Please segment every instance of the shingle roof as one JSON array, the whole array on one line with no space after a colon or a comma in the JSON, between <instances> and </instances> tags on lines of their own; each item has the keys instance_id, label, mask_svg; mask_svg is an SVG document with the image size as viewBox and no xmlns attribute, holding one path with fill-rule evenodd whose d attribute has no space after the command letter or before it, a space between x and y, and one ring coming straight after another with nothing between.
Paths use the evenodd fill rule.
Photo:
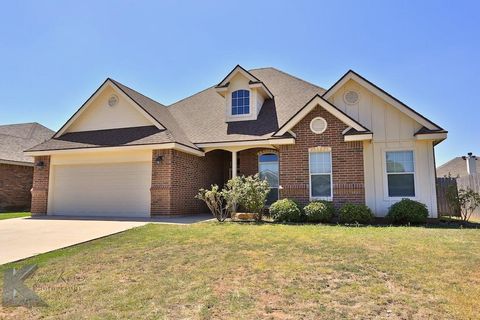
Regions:
<instances>
[{"instance_id":1,"label":"shingle roof","mask_svg":"<svg viewBox=\"0 0 480 320\"><path fill-rule=\"evenodd\" d=\"M29 163L33 163L33 158L23 154L23 151L47 140L55 133L53 131L37 123L22 123L20 124L0 125L0 161L8 161Z\"/></svg>"},{"instance_id":2,"label":"shingle roof","mask_svg":"<svg viewBox=\"0 0 480 320\"><path fill-rule=\"evenodd\" d=\"M193 148L198 149L187 137L175 118L173 117L168 108L156 101L112 79L109 79L149 114L158 121L161 125L167 129L166 135L170 137L171 142L177 142Z\"/></svg>"},{"instance_id":3,"label":"shingle roof","mask_svg":"<svg viewBox=\"0 0 480 320\"><path fill-rule=\"evenodd\" d=\"M166 130L154 132L152 127L146 127L127 129L98 130L86 132L67 133L59 137L36 146L28 151L87 148L111 146L149 144L175 142L198 150L194 143L225 142L265 139L269 138L287 121L295 114L314 96L323 94L325 89L273 68L263 68L248 70L252 75L260 80L274 94L274 99L266 99L256 120L235 122L225 122L225 101L212 86L207 89L175 103L167 107L124 85L112 79L108 79L162 125Z\"/></svg>"},{"instance_id":4,"label":"shingle roof","mask_svg":"<svg viewBox=\"0 0 480 320\"><path fill-rule=\"evenodd\" d=\"M98 130L67 133L58 138L53 138L28 150L31 151L58 150L69 149L105 147L120 146L128 146L154 144L170 143L173 142L171 136L167 130L161 130L153 126L148 126L125 128Z\"/></svg>"},{"instance_id":5,"label":"shingle roof","mask_svg":"<svg viewBox=\"0 0 480 320\"><path fill-rule=\"evenodd\" d=\"M325 89L302 80L274 68L249 69L250 73L263 82L274 95L274 99L266 100L256 121L225 122L225 100L216 91L214 86L175 103L167 107L181 125L183 130L189 139L195 143L265 139L271 136L275 132L311 99L315 95L324 93Z\"/></svg>"},{"instance_id":6,"label":"shingle roof","mask_svg":"<svg viewBox=\"0 0 480 320\"><path fill-rule=\"evenodd\" d=\"M453 177L463 177L468 175L467 166L466 160L462 157L455 157L442 165L436 168L436 173L437 177L443 177L451 175ZM477 163L480 163L480 162L477 157Z\"/></svg>"}]
</instances>

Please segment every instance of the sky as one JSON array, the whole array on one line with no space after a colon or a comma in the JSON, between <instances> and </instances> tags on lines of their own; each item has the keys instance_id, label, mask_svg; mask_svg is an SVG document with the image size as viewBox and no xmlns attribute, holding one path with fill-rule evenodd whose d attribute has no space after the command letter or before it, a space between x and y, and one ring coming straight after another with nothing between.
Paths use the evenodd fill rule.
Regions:
<instances>
[{"instance_id":1,"label":"sky","mask_svg":"<svg viewBox=\"0 0 480 320\"><path fill-rule=\"evenodd\" d=\"M480 156L480 93L478 77L480 73L480 1L263 1L52 1L4 1L0 11L0 124L38 122L57 131L108 76L117 80L166 105L216 84L237 64L250 68L272 66L323 87L328 88L349 69L354 70L450 132L447 139L436 147L437 165L471 151Z\"/></svg>"}]
</instances>

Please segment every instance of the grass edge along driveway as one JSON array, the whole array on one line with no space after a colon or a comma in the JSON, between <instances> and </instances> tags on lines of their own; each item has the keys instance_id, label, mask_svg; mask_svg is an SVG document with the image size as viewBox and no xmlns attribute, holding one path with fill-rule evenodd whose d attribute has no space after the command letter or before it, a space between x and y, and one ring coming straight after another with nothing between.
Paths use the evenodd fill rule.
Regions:
<instances>
[{"instance_id":1,"label":"grass edge along driveway","mask_svg":"<svg viewBox=\"0 0 480 320\"><path fill-rule=\"evenodd\" d=\"M30 212L6 212L4 213L0 213L0 220L10 219L14 218L25 217L29 217L31 216Z\"/></svg>"},{"instance_id":2,"label":"grass edge along driveway","mask_svg":"<svg viewBox=\"0 0 480 320\"><path fill-rule=\"evenodd\" d=\"M360 227L217 223L211 222L186 226L151 224L87 243L37 256L15 264L0 266L0 270L36 263L40 267L32 278L27 279L26 284L35 290L50 306L43 308L0 308L0 317L105 318L133 318L206 319L213 318L236 319L270 318L274 319L357 318L367 319L382 318L396 319L407 318L464 319L477 317L479 313L477 299L480 295L480 249L480 232L476 230L422 228L418 227Z\"/></svg>"}]
</instances>

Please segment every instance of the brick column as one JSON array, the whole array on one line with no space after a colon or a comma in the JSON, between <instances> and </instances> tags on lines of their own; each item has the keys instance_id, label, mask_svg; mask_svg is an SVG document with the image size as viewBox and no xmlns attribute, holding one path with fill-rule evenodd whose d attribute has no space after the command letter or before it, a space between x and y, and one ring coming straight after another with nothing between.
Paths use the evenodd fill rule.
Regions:
<instances>
[{"instance_id":1,"label":"brick column","mask_svg":"<svg viewBox=\"0 0 480 320\"><path fill-rule=\"evenodd\" d=\"M172 178L173 150L169 149L165 150L152 150L152 172L151 195L151 216L155 215L170 214L172 210L171 196L172 186ZM157 164L157 158L161 156L161 160Z\"/></svg>"},{"instance_id":2,"label":"brick column","mask_svg":"<svg viewBox=\"0 0 480 320\"><path fill-rule=\"evenodd\" d=\"M40 156L34 158L34 163L33 182L33 186L31 190L32 197L31 210L32 215L36 216L41 215L47 215L48 197L49 178L50 166L50 156ZM38 166L39 162L43 162L43 166Z\"/></svg>"}]
</instances>

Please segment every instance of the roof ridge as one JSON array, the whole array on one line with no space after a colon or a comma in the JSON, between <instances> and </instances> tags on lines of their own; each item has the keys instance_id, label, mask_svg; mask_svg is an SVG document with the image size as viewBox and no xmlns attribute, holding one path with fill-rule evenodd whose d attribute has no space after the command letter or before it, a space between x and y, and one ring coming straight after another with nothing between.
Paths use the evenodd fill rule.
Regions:
<instances>
[{"instance_id":1,"label":"roof ridge","mask_svg":"<svg viewBox=\"0 0 480 320\"><path fill-rule=\"evenodd\" d=\"M115 84L120 85L128 89L133 91L138 94L166 108L167 106L149 97L134 89L126 85L115 80L111 78L107 78L109 79L115 83Z\"/></svg>"},{"instance_id":2,"label":"roof ridge","mask_svg":"<svg viewBox=\"0 0 480 320\"><path fill-rule=\"evenodd\" d=\"M272 69L285 75L295 79L313 86L322 90L326 91L326 89L322 87L311 82L307 81L303 79L279 69L274 67L265 67L261 68L257 68L248 70L250 71L268 69Z\"/></svg>"}]
</instances>

